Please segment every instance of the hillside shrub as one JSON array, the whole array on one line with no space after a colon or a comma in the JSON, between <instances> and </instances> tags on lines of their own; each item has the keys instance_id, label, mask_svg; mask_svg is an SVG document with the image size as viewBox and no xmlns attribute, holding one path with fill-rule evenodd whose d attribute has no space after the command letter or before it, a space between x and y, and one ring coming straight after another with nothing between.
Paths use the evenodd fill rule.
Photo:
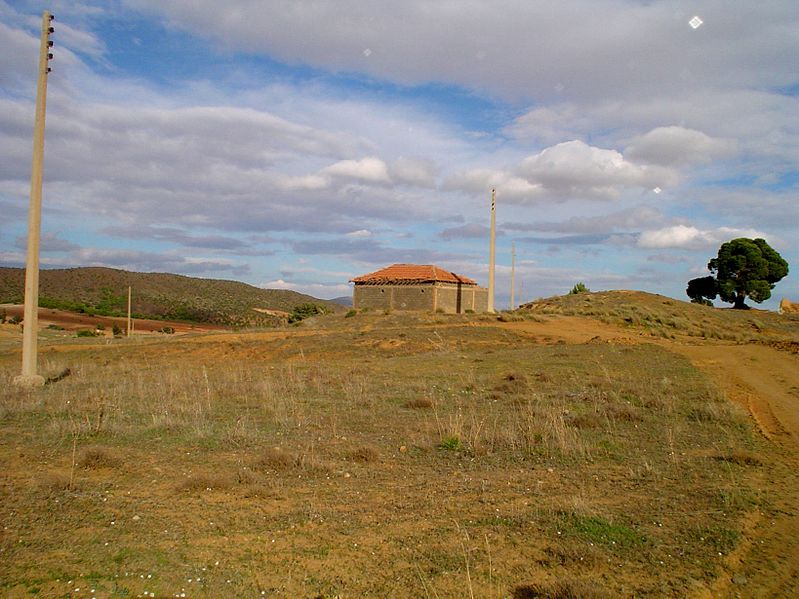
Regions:
<instances>
[{"instance_id":1,"label":"hillside shrub","mask_svg":"<svg viewBox=\"0 0 799 599\"><path fill-rule=\"evenodd\" d=\"M524 316L510 312L502 312L497 316L497 320L501 322L511 322L524 321Z\"/></svg>"},{"instance_id":2,"label":"hillside shrub","mask_svg":"<svg viewBox=\"0 0 799 599\"><path fill-rule=\"evenodd\" d=\"M98 336L98 334L95 330L87 329L81 329L76 332L76 337L94 337Z\"/></svg>"},{"instance_id":3,"label":"hillside shrub","mask_svg":"<svg viewBox=\"0 0 799 599\"><path fill-rule=\"evenodd\" d=\"M572 288L569 292L569 295L574 295L582 293L590 292L590 291L583 282L577 282Z\"/></svg>"},{"instance_id":4,"label":"hillside shrub","mask_svg":"<svg viewBox=\"0 0 799 599\"><path fill-rule=\"evenodd\" d=\"M299 322L304 319L312 316L326 313L325 308L313 303L305 303L295 306L287 321L292 324Z\"/></svg>"},{"instance_id":5,"label":"hillside shrub","mask_svg":"<svg viewBox=\"0 0 799 599\"><path fill-rule=\"evenodd\" d=\"M345 314L345 318L349 318L354 317L357 313L357 311L353 309L351 309Z\"/></svg>"}]
</instances>

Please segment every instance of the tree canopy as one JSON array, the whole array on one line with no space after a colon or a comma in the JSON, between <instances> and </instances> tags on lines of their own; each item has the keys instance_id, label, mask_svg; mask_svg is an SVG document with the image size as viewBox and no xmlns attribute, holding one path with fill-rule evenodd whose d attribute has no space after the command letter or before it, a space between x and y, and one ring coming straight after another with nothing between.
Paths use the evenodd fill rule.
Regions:
<instances>
[{"instance_id":1,"label":"tree canopy","mask_svg":"<svg viewBox=\"0 0 799 599\"><path fill-rule=\"evenodd\" d=\"M763 239L738 238L722 244L716 257L709 261L708 268L713 275L690 280L686 292L694 303L710 304L717 296L723 301L731 303L738 309L748 309L744 300L748 297L758 304L770 298L775 284L788 274L788 263Z\"/></svg>"}]
</instances>

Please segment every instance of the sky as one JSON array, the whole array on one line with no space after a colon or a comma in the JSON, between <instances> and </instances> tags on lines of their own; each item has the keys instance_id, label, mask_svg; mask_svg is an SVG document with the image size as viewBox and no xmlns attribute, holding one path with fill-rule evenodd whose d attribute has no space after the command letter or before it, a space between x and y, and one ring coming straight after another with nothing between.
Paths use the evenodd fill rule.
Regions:
<instances>
[{"instance_id":1,"label":"sky","mask_svg":"<svg viewBox=\"0 0 799 599\"><path fill-rule=\"evenodd\" d=\"M730 1L538 0L335 0L170 0L0 0L0 266L24 266L41 14L46 9L56 15L52 67L48 80L41 255L42 268L97 266L243 281L260 287L297 290L323 299L351 295L350 279L394 263L435 264L487 284L491 188L497 195L497 307L508 307L512 245L516 255L516 302L563 294L580 281L592 290L636 289L684 299L688 279L708 275L707 264L723 242L738 237L763 237L795 268L761 307L775 309L781 296L799 300L799 6L795 0Z\"/></svg>"}]
</instances>

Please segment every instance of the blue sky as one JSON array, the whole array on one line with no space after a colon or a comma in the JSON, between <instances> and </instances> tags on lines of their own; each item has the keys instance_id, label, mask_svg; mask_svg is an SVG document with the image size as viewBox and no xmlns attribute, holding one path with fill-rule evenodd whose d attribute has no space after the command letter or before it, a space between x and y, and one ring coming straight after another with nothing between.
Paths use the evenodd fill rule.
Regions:
<instances>
[{"instance_id":1,"label":"blue sky","mask_svg":"<svg viewBox=\"0 0 799 599\"><path fill-rule=\"evenodd\" d=\"M511 243L517 251L517 300L564 293L580 280L592 289L640 289L683 299L687 279L707 275L706 264L724 241L738 237L765 237L794 268L799 268L799 97L799 12L793 0L752 3L609 0L406 2L149 0L0 2L0 244L0 266L23 266L39 27L44 8L56 14L53 69L48 84L42 263L44 267L101 266L240 280L262 287L293 289L326 298L350 294L348 279L396 262L433 263L486 283L490 188L498 190L497 306L508 302ZM797 275L788 275L763 307L774 308L781 296L799 298ZM688 22L696 15L704 22L694 29Z\"/></svg>"}]
</instances>

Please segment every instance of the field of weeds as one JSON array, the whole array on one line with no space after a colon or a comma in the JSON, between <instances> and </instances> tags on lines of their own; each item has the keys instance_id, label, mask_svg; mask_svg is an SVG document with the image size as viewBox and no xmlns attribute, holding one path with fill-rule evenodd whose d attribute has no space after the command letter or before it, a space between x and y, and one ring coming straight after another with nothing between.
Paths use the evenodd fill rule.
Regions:
<instances>
[{"instance_id":1,"label":"field of weeds","mask_svg":"<svg viewBox=\"0 0 799 599\"><path fill-rule=\"evenodd\" d=\"M40 369L46 376L69 368L72 375L36 391L21 391L10 384L19 367L18 350L0 352L0 521L0 593L4 596L136 597L257 596L314 597L551 597L686 596L708 587L719 574L721 561L738 545L749 511L770 509L758 490L765 450L746 417L685 359L655 344L560 343L493 326L482 317L428 317L358 314L354 319L332 314L280 332L90 341L68 346L41 346Z\"/></svg>"}]
</instances>

